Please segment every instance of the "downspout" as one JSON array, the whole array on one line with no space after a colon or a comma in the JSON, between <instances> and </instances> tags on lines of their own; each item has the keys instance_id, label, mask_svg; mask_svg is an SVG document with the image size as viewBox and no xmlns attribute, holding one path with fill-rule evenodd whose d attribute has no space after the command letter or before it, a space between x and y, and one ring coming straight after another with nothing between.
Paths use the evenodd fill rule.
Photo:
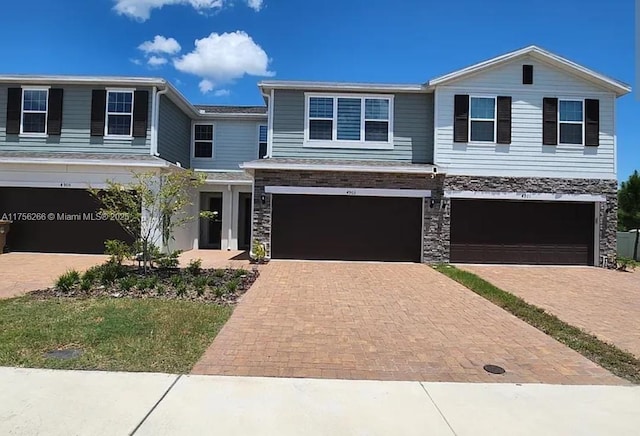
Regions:
<instances>
[{"instance_id":1,"label":"downspout","mask_svg":"<svg viewBox=\"0 0 640 436\"><path fill-rule=\"evenodd\" d=\"M157 92L154 86L154 95L152 111L151 130L151 147L150 154L153 156L159 156L158 143L159 112L160 100L160 96L168 92L168 88L158 91Z\"/></svg>"},{"instance_id":2,"label":"downspout","mask_svg":"<svg viewBox=\"0 0 640 436\"><path fill-rule=\"evenodd\" d=\"M267 144L267 152L266 157L271 159L272 155L272 143L273 131L272 133L273 125L273 111L274 89L270 93L266 93L261 90L262 97L267 101L267 127L268 131Z\"/></svg>"}]
</instances>

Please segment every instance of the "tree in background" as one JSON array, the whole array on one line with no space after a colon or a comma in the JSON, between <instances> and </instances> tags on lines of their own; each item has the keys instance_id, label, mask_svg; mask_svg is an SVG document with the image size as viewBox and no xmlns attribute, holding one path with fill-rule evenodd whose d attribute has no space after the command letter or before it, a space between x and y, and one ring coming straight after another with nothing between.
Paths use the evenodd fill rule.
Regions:
<instances>
[{"instance_id":1,"label":"tree in background","mask_svg":"<svg viewBox=\"0 0 640 436\"><path fill-rule=\"evenodd\" d=\"M640 175L636 169L626 182L622 182L618 194L618 222L619 230L624 231L637 230L640 229ZM636 259L638 254L638 248L640 232L636 231L635 238L633 258Z\"/></svg>"}]
</instances>

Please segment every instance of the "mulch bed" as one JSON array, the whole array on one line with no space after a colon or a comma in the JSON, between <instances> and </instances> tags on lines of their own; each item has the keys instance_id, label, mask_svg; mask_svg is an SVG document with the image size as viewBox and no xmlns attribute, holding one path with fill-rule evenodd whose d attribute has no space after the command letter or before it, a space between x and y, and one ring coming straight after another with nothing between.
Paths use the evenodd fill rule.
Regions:
<instances>
[{"instance_id":1,"label":"mulch bed","mask_svg":"<svg viewBox=\"0 0 640 436\"><path fill-rule=\"evenodd\" d=\"M43 299L54 298L122 298L180 300L227 305L235 305L239 299L251 286L260 275L256 267L251 270L237 269L203 269L194 274L186 269L153 269L145 274L135 266L124 266L126 273L111 284L100 283L100 278L87 290L81 289L80 282L67 291L60 290L55 287L33 291L29 294L34 297Z\"/></svg>"}]
</instances>

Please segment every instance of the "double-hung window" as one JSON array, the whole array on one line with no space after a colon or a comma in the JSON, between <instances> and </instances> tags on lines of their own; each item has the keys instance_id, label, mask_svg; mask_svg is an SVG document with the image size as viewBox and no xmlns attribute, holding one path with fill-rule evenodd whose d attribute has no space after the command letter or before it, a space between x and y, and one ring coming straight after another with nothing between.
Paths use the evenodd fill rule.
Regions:
<instances>
[{"instance_id":1,"label":"double-hung window","mask_svg":"<svg viewBox=\"0 0 640 436\"><path fill-rule=\"evenodd\" d=\"M46 134L46 129L48 106L48 89L33 89L25 88L23 91L21 133L32 134Z\"/></svg>"},{"instance_id":2,"label":"double-hung window","mask_svg":"<svg viewBox=\"0 0 640 436\"><path fill-rule=\"evenodd\" d=\"M193 142L194 158L213 158L213 124L194 124L193 135Z\"/></svg>"},{"instance_id":3,"label":"double-hung window","mask_svg":"<svg viewBox=\"0 0 640 436\"><path fill-rule=\"evenodd\" d=\"M470 127L470 138L472 142L495 142L496 112L496 99L492 97L470 97L470 115L469 119Z\"/></svg>"},{"instance_id":4,"label":"double-hung window","mask_svg":"<svg viewBox=\"0 0 640 436\"><path fill-rule=\"evenodd\" d=\"M378 145L391 148L391 128L392 97L349 95L339 96L309 95L307 99L306 146L351 147L369 148Z\"/></svg>"},{"instance_id":5,"label":"double-hung window","mask_svg":"<svg viewBox=\"0 0 640 436\"><path fill-rule=\"evenodd\" d=\"M267 125L259 125L258 139L259 151L258 158L261 159L265 158L267 154L268 133L268 129Z\"/></svg>"},{"instance_id":6,"label":"double-hung window","mask_svg":"<svg viewBox=\"0 0 640 436\"><path fill-rule=\"evenodd\" d=\"M558 113L559 119L559 144L583 144L583 127L584 123L583 106L583 100L558 100L559 109Z\"/></svg>"},{"instance_id":7,"label":"double-hung window","mask_svg":"<svg viewBox=\"0 0 640 436\"><path fill-rule=\"evenodd\" d=\"M108 90L107 95L107 106L105 130L105 136L132 136L133 118L133 91L123 90Z\"/></svg>"}]
</instances>

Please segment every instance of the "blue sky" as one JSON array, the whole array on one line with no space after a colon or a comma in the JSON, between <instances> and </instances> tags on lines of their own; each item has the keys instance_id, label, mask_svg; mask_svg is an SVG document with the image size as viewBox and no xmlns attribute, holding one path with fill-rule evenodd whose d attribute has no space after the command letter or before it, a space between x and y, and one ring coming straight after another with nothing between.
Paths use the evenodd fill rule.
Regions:
<instances>
[{"instance_id":1,"label":"blue sky","mask_svg":"<svg viewBox=\"0 0 640 436\"><path fill-rule=\"evenodd\" d=\"M255 82L268 77L279 79L416 83L530 44L534 44L635 86L635 8L632 0L595 1L589 0L540 0L534 4L509 0L490 1L358 0L327 0L315 2L296 0L57 0L33 0L29 2L4 2L0 35L4 42L0 73L127 75L161 76L171 81L194 103L239 104L262 104ZM619 99L617 116L619 176L622 181L635 169L640 169L640 106L634 94ZM157 34L165 38L145 46L146 52L138 47L146 41L153 42Z\"/></svg>"}]
</instances>

